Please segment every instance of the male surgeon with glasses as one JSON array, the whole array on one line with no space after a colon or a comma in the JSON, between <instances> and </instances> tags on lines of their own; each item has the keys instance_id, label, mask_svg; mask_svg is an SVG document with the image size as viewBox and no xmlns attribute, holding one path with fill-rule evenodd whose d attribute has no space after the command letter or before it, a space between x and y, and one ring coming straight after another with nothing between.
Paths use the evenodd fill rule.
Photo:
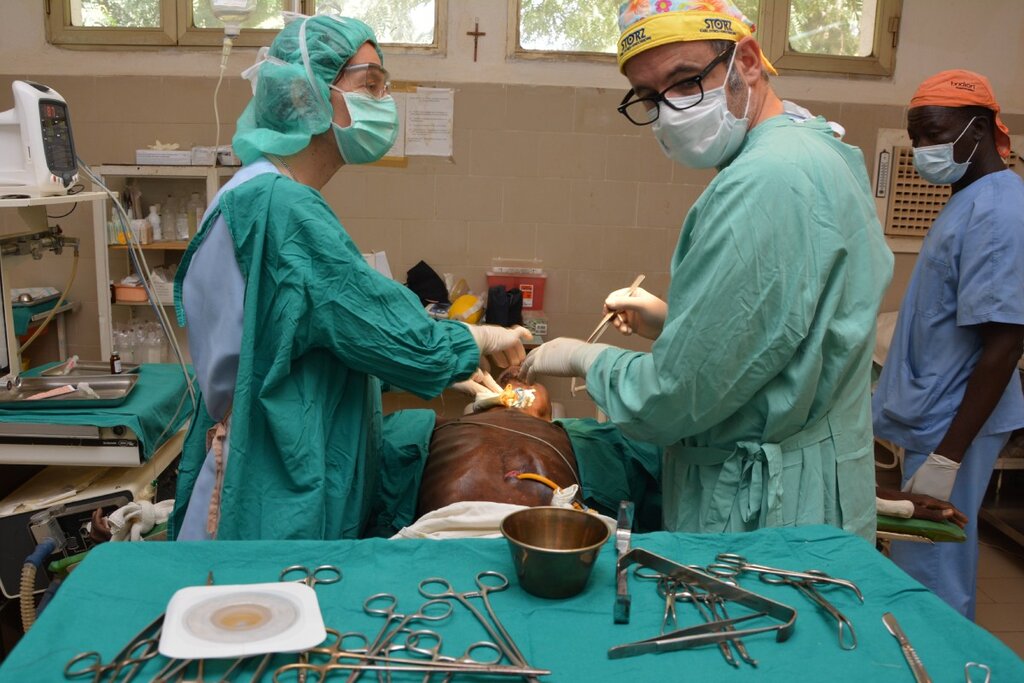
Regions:
<instances>
[{"instance_id":1,"label":"male surgeon with glasses","mask_svg":"<svg viewBox=\"0 0 1024 683\"><path fill-rule=\"evenodd\" d=\"M604 305L620 331L655 340L648 354L566 338L549 341L529 354L523 368L528 382L535 375L582 376L594 401L628 436L666 446L663 464L664 521L666 529L693 532L726 532L811 524L831 524L874 541L876 515L869 383L876 314L894 264L878 222L861 151L838 140L824 118L797 121L786 114L768 79L775 72L752 35L754 25L729 1L632 0L621 5L618 64L632 87L617 109L634 124L650 128L668 158L690 168L716 168L719 172L686 215L671 264L671 282L666 301L644 290L611 292Z\"/></svg>"},{"instance_id":2,"label":"male surgeon with glasses","mask_svg":"<svg viewBox=\"0 0 1024 683\"><path fill-rule=\"evenodd\" d=\"M429 319L415 294L369 267L319 191L343 165L372 163L387 154L395 139L399 122L376 38L369 26L353 18L321 15L291 20L245 76L253 83L253 97L239 119L232 146L245 164L215 197L177 272L175 299L180 323L189 325L189 346L203 400L183 449L172 532L179 539L330 539L358 537L366 525L377 484L381 445L381 382L387 383L427 399L451 385L485 377L477 371L481 354L505 353L510 364L521 360L528 331Z\"/></svg>"}]
</instances>

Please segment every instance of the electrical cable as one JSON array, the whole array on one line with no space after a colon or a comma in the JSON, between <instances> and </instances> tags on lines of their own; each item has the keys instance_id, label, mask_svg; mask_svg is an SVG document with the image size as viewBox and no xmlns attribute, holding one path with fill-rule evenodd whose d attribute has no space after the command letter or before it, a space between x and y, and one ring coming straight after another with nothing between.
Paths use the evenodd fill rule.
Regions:
<instances>
[{"instance_id":1,"label":"electrical cable","mask_svg":"<svg viewBox=\"0 0 1024 683\"><path fill-rule=\"evenodd\" d=\"M64 302L76 277L79 261L79 250L78 245L75 245L71 272L67 283L55 305L51 308L47 316L36 330L20 348L20 353L22 353L39 337L53 319Z\"/></svg>"},{"instance_id":2,"label":"electrical cable","mask_svg":"<svg viewBox=\"0 0 1024 683\"><path fill-rule=\"evenodd\" d=\"M185 378L187 391L190 398L194 415L198 410L198 399L195 392L195 380L189 372L183 353L174 334L174 329L162 305L158 301L152 289L152 275L138 239L130 229L128 216L118 197L105 185L85 162L79 158L77 163L94 184L107 194L114 206L119 220L118 228L127 245L129 258L140 279L154 313L164 332ZM172 419L172 424L179 411L181 406Z\"/></svg>"}]
</instances>

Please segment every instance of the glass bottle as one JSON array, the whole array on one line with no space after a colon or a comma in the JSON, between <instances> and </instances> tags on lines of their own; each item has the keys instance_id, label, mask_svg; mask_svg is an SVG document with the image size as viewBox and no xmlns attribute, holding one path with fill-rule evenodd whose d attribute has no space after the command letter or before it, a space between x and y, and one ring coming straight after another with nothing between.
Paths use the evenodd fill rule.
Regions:
<instances>
[{"instance_id":1,"label":"glass bottle","mask_svg":"<svg viewBox=\"0 0 1024 683\"><path fill-rule=\"evenodd\" d=\"M111 374L122 374L123 368L120 355L115 349L110 356L110 370Z\"/></svg>"}]
</instances>

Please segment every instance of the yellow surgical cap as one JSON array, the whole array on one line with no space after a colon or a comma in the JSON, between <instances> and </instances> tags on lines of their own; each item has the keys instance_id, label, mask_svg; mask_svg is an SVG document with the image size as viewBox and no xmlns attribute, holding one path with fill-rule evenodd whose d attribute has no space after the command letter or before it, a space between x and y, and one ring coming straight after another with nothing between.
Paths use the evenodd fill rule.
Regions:
<instances>
[{"instance_id":1,"label":"yellow surgical cap","mask_svg":"<svg viewBox=\"0 0 1024 683\"><path fill-rule=\"evenodd\" d=\"M724 40L736 42L754 33L755 25L729 0L628 0L620 6L619 18L620 36L617 49L619 69L623 72L625 63L634 56L657 46L677 42L707 40ZM762 52L761 59L766 70L773 75L778 73Z\"/></svg>"}]
</instances>

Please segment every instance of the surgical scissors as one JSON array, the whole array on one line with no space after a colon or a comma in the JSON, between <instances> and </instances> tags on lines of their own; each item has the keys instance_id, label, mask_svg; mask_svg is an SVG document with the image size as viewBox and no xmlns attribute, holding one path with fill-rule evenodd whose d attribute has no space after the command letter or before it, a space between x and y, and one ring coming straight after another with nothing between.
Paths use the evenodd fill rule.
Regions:
<instances>
[{"instance_id":1,"label":"surgical scissors","mask_svg":"<svg viewBox=\"0 0 1024 683\"><path fill-rule=\"evenodd\" d=\"M294 581L302 583L314 589L320 584L330 584L337 583L342 577L342 572L336 565L322 565L312 569L303 565L291 565L282 570L279 576L279 581ZM303 576L297 579L287 579L288 574L301 573Z\"/></svg>"},{"instance_id":2,"label":"surgical scissors","mask_svg":"<svg viewBox=\"0 0 1024 683\"><path fill-rule=\"evenodd\" d=\"M817 583L830 583L842 586L852 591L863 604L864 599L860 589L851 581L843 579L834 578L824 572L816 570L810 570L802 572L782 569L750 563L743 557L737 554L729 553L721 553L716 556L716 562L710 565L705 569L706 573L719 578L735 578L745 572L783 576L799 580L805 580Z\"/></svg>"},{"instance_id":3,"label":"surgical scissors","mask_svg":"<svg viewBox=\"0 0 1024 683\"><path fill-rule=\"evenodd\" d=\"M456 592L450 582L446 579L438 577L427 578L420 582L419 591L422 596L429 598L455 600L464 606L479 622L493 642L497 644L506 658L515 665L527 669L529 664L495 613L489 599L489 594L493 592L501 592L509 589L509 580L502 574L495 571L482 571L475 576L476 591L463 593ZM490 623L469 600L474 597L481 598L490 621ZM536 676L526 676L526 680L537 681ZM440 590L433 590L431 586L436 586ZM497 583L488 583L489 579Z\"/></svg>"},{"instance_id":4,"label":"surgical scissors","mask_svg":"<svg viewBox=\"0 0 1024 683\"><path fill-rule=\"evenodd\" d=\"M761 581L771 584L782 584L789 585L797 589L813 602L826 611L836 622L837 626L839 647L845 650L852 650L857 648L857 637L851 621L818 592L815 586L815 578L799 579L786 575L766 573L760 573ZM845 631L849 632L851 641L848 646L844 635Z\"/></svg>"},{"instance_id":5,"label":"surgical scissors","mask_svg":"<svg viewBox=\"0 0 1024 683\"><path fill-rule=\"evenodd\" d=\"M165 615L162 613L135 636L108 662L104 664L101 653L93 651L80 653L67 662L64 671L65 678L79 678L90 676L93 683L98 683L112 673L115 681L124 669L130 669L123 683L129 683L143 665L157 655L161 628Z\"/></svg>"}]
</instances>

